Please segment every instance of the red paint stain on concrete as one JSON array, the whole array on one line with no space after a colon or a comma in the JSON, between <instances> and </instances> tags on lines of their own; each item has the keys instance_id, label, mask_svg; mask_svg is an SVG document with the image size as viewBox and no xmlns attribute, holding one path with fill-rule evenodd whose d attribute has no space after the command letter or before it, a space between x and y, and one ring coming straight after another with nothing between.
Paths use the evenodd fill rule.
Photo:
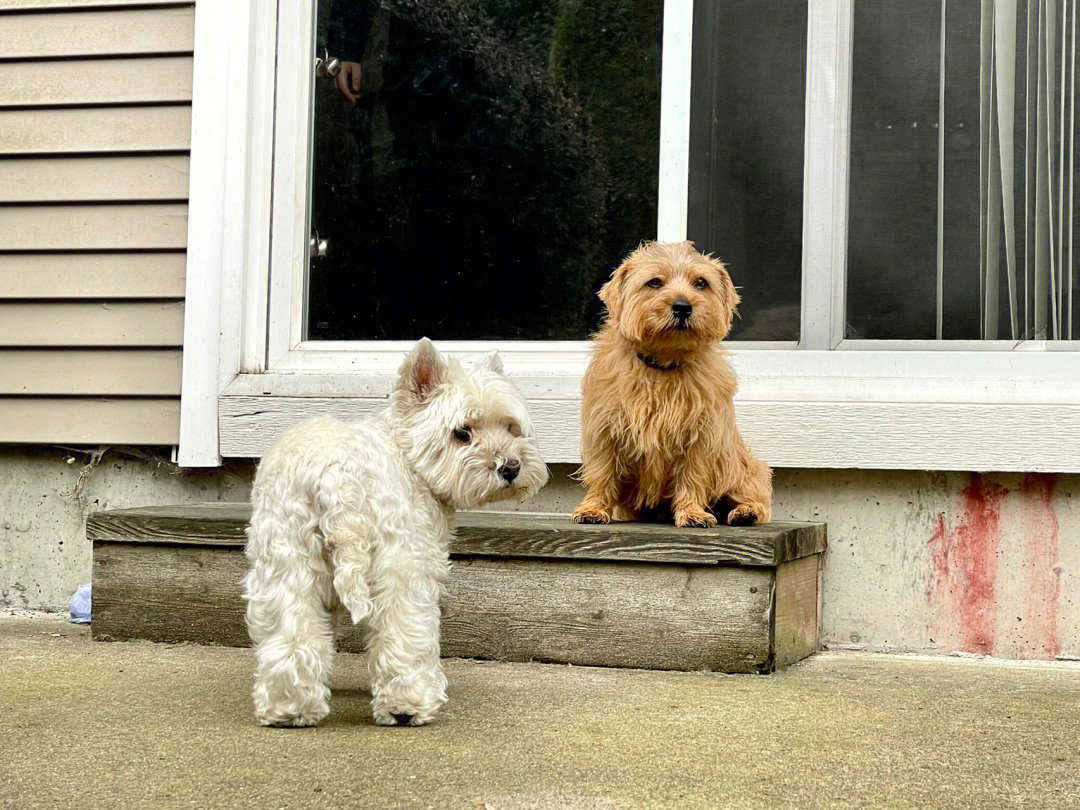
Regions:
<instances>
[{"instance_id":1,"label":"red paint stain on concrete","mask_svg":"<svg viewBox=\"0 0 1080 810\"><path fill-rule=\"evenodd\" d=\"M1060 579L1055 569L1059 559L1059 523L1054 507L1054 490L1058 480L1057 475L1033 474L1025 478L1021 487L1024 509L1025 542L1024 557L1024 595L1022 615L1024 637L1019 657L1053 659L1061 653L1059 627Z\"/></svg>"},{"instance_id":2,"label":"red paint stain on concrete","mask_svg":"<svg viewBox=\"0 0 1080 810\"><path fill-rule=\"evenodd\" d=\"M945 513L938 514L933 532L928 542L932 550L932 567L927 589L927 602L934 619L928 628L936 644L973 653L989 654L993 652L996 607L995 594L998 552L1001 541L1000 511L1001 501L1009 491L1001 486L984 482L979 474L973 474L967 487L960 493L959 520L953 529L947 530Z\"/></svg>"}]
</instances>

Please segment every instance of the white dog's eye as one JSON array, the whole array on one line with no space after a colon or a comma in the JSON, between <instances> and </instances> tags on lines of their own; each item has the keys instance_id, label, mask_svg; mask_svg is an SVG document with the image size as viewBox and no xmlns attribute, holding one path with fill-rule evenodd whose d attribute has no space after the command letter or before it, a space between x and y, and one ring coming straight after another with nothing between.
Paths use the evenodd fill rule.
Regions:
<instances>
[{"instance_id":1,"label":"white dog's eye","mask_svg":"<svg viewBox=\"0 0 1080 810\"><path fill-rule=\"evenodd\" d=\"M513 420L509 420L507 423L507 429L512 435L519 438L522 434L521 428L517 422Z\"/></svg>"},{"instance_id":2,"label":"white dog's eye","mask_svg":"<svg viewBox=\"0 0 1080 810\"><path fill-rule=\"evenodd\" d=\"M466 444L470 442L472 434L471 429L467 426L463 426L454 429L453 434L456 439L461 442Z\"/></svg>"},{"instance_id":3,"label":"white dog's eye","mask_svg":"<svg viewBox=\"0 0 1080 810\"><path fill-rule=\"evenodd\" d=\"M651 279L644 285L653 289L658 289L662 287L663 283L662 279L657 277Z\"/></svg>"},{"instance_id":4,"label":"white dog's eye","mask_svg":"<svg viewBox=\"0 0 1080 810\"><path fill-rule=\"evenodd\" d=\"M709 286L708 280L703 277L697 279L694 283L694 288L701 290L707 289Z\"/></svg>"}]
</instances>

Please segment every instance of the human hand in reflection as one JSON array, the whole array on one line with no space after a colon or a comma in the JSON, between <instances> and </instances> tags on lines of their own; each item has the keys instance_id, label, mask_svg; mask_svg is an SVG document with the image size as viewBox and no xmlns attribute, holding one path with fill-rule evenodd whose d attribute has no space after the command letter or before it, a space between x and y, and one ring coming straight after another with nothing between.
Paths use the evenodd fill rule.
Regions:
<instances>
[{"instance_id":1,"label":"human hand in reflection","mask_svg":"<svg viewBox=\"0 0 1080 810\"><path fill-rule=\"evenodd\" d=\"M342 61L340 65L340 70L336 77L336 88L339 94L347 99L352 103L356 102L360 90L361 78L361 66L358 62Z\"/></svg>"}]
</instances>

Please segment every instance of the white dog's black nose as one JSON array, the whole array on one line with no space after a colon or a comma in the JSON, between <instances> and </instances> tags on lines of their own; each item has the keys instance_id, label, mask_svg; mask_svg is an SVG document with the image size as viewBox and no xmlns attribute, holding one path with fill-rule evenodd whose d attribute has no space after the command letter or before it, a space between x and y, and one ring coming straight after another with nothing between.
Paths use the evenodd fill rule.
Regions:
<instances>
[{"instance_id":1,"label":"white dog's black nose","mask_svg":"<svg viewBox=\"0 0 1080 810\"><path fill-rule=\"evenodd\" d=\"M671 306L672 313L677 320L684 321L689 318L693 310L692 304L686 298L678 298Z\"/></svg>"},{"instance_id":2,"label":"white dog's black nose","mask_svg":"<svg viewBox=\"0 0 1080 810\"><path fill-rule=\"evenodd\" d=\"M497 472L509 483L515 480L520 471L521 466L519 460L511 459L505 462L498 468Z\"/></svg>"},{"instance_id":3,"label":"white dog's black nose","mask_svg":"<svg viewBox=\"0 0 1080 810\"><path fill-rule=\"evenodd\" d=\"M392 713L391 715L400 726L404 726L409 725L413 715L409 713Z\"/></svg>"}]
</instances>

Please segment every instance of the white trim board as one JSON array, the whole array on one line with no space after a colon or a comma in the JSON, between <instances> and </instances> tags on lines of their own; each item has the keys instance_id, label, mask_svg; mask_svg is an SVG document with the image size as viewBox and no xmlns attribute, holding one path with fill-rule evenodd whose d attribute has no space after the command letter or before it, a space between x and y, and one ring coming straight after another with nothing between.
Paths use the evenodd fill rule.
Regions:
<instances>
[{"instance_id":1,"label":"white trim board","mask_svg":"<svg viewBox=\"0 0 1080 810\"><path fill-rule=\"evenodd\" d=\"M739 400L737 406L740 429L755 452L776 468L951 469L979 471L1080 472L1080 432L1057 433L1062 419L1080 424L1080 405L875 403ZM299 420L319 415L353 418L385 408L386 399L228 396L221 398L221 438L223 455L260 456L281 432ZM549 463L578 463L580 399L529 400L542 452Z\"/></svg>"},{"instance_id":2,"label":"white trim board","mask_svg":"<svg viewBox=\"0 0 1080 810\"><path fill-rule=\"evenodd\" d=\"M733 348L730 353L741 382L736 402L739 425L750 443L769 463L777 467L1080 472L1080 431L1061 429L1080 420L1080 354L1061 352L989 352L983 351L843 352ZM221 431L223 455L259 455L284 428L305 417L325 414L348 418L383 408L395 373L389 368L377 373L347 370L239 375L222 398ZM520 364L507 370L529 404L547 462L579 462L580 373L544 374ZM584 368L588 344L563 359Z\"/></svg>"},{"instance_id":3,"label":"white trim board","mask_svg":"<svg viewBox=\"0 0 1080 810\"><path fill-rule=\"evenodd\" d=\"M256 371L265 368L266 320L266 278L270 231L270 169L273 152L273 102L276 17L275 5L253 0L199 3L196 13L193 88L193 115L187 251L183 377L178 462L185 467L219 466L218 396L241 370Z\"/></svg>"}]
</instances>

